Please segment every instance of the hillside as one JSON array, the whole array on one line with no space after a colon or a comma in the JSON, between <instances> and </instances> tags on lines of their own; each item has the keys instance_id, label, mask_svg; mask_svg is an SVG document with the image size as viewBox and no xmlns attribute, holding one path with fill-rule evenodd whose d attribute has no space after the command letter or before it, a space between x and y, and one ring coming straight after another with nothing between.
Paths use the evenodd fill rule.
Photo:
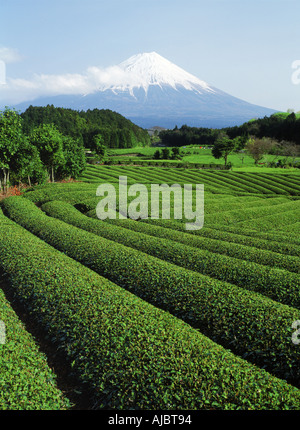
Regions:
<instances>
[{"instance_id":1,"label":"hillside","mask_svg":"<svg viewBox=\"0 0 300 430\"><path fill-rule=\"evenodd\" d=\"M102 134L106 146L112 148L128 148L136 146L144 146L150 144L150 139L147 131L136 125L120 114L107 109L97 109L82 111L57 107L50 105L44 107L31 105L26 111L20 114L23 120L23 130L28 135L33 128L42 124L54 124L62 134L82 139L85 147L89 148L91 144L93 137L98 134Z\"/></svg>"}]
</instances>

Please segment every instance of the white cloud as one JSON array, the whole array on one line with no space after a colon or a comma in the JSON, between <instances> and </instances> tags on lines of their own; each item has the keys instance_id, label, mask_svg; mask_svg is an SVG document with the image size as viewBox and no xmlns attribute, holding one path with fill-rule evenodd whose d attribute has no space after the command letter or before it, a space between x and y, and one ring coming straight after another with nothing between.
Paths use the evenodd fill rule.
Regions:
<instances>
[{"instance_id":1,"label":"white cloud","mask_svg":"<svg viewBox=\"0 0 300 430\"><path fill-rule=\"evenodd\" d=\"M118 66L112 66L104 68L94 66L88 68L83 74L60 74L56 75L52 74L35 74L31 79L11 78L7 76L5 85L0 85L0 100L5 100L6 104L16 104L25 101L31 101L41 96L81 94L88 94L96 91L100 89L102 90L114 85L125 86L131 83L135 78L128 72Z\"/></svg>"},{"instance_id":2,"label":"white cloud","mask_svg":"<svg viewBox=\"0 0 300 430\"><path fill-rule=\"evenodd\" d=\"M7 64L17 62L22 60L22 57L17 50L13 48L0 46L0 60Z\"/></svg>"}]
</instances>

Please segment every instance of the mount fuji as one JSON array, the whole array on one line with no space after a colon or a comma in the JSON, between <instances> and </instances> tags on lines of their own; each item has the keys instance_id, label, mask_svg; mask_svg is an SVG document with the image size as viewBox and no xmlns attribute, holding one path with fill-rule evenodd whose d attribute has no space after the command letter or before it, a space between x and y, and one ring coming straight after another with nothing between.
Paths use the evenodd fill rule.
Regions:
<instances>
[{"instance_id":1,"label":"mount fuji","mask_svg":"<svg viewBox=\"0 0 300 430\"><path fill-rule=\"evenodd\" d=\"M71 108L75 110L102 109L108 109L118 112L139 126L146 128L157 126L172 128L185 124L189 126L217 128L239 125L253 118L268 116L277 111L252 104L228 94L214 87L192 75L155 52L137 54L116 66L117 73L114 74L113 82L107 83L103 80L98 82L96 88L84 94L75 95L65 94L53 96L41 97L29 102L24 102L16 107L22 111L30 105L37 106L45 106L52 103L55 107Z\"/></svg>"}]
</instances>

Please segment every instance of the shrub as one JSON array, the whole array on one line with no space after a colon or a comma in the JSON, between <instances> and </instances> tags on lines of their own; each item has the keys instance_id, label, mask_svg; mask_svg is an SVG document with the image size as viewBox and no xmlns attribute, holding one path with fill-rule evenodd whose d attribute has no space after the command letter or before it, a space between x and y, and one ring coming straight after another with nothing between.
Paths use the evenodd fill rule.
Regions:
<instances>
[{"instance_id":1,"label":"shrub","mask_svg":"<svg viewBox=\"0 0 300 430\"><path fill-rule=\"evenodd\" d=\"M2 202L3 208L10 217L50 244L98 273L159 308L167 311L198 329L204 334L252 362L270 371L275 375L298 384L300 380L299 357L298 350L291 341L293 321L300 319L299 310L279 303L261 295L225 282L219 281L178 266L72 226L46 215L32 203L21 197L10 197Z\"/></svg>"},{"instance_id":2,"label":"shrub","mask_svg":"<svg viewBox=\"0 0 300 430\"><path fill-rule=\"evenodd\" d=\"M1 263L5 268L15 293L28 309L32 317L65 354L74 372L94 393L93 409L149 409L160 410L235 409L298 410L300 406L300 393L298 389L243 360L209 339L182 321L138 298L56 250L18 225L0 215L0 223L4 241L0 241Z\"/></svg>"}]
</instances>

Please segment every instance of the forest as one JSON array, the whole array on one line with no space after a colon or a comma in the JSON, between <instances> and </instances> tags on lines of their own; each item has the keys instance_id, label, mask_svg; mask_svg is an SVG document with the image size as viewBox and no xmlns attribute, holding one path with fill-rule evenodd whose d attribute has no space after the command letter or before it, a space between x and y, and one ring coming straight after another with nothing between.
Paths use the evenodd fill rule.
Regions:
<instances>
[{"instance_id":1,"label":"forest","mask_svg":"<svg viewBox=\"0 0 300 430\"><path fill-rule=\"evenodd\" d=\"M278 113L270 116L249 121L239 126L231 127L221 129L215 129L191 127L184 125L180 128L176 127L172 130L162 130L159 135L164 146L186 146L190 145L209 146L213 146L215 142L218 138L221 132L226 134L231 139L241 136L247 138L251 136L257 138L270 138L279 142L284 142L290 144L300 145L300 116L293 113Z\"/></svg>"},{"instance_id":2,"label":"forest","mask_svg":"<svg viewBox=\"0 0 300 430\"><path fill-rule=\"evenodd\" d=\"M87 162L86 158L87 148L98 155L107 148L129 148L137 145L141 147L150 144L150 138L147 132L134 124L118 113L107 110L89 110L85 112L78 112L70 109L58 108L49 105L45 107L36 107L30 106L25 112L20 113L13 109L6 108L0 115L0 193L5 190L9 184L25 183L30 185L36 183L41 184L48 180L53 181L68 178L76 179L84 170Z\"/></svg>"},{"instance_id":3,"label":"forest","mask_svg":"<svg viewBox=\"0 0 300 430\"><path fill-rule=\"evenodd\" d=\"M107 109L96 109L84 111L76 111L71 109L55 107L52 104L45 107L29 106L27 110L20 114L23 121L23 130L25 134L29 134L36 127L42 124L54 124L62 134L81 140L85 148L92 149L95 136L100 134L106 147L111 148L128 148L136 146L145 146L150 144L150 138L148 132L133 123L120 114Z\"/></svg>"}]
</instances>

